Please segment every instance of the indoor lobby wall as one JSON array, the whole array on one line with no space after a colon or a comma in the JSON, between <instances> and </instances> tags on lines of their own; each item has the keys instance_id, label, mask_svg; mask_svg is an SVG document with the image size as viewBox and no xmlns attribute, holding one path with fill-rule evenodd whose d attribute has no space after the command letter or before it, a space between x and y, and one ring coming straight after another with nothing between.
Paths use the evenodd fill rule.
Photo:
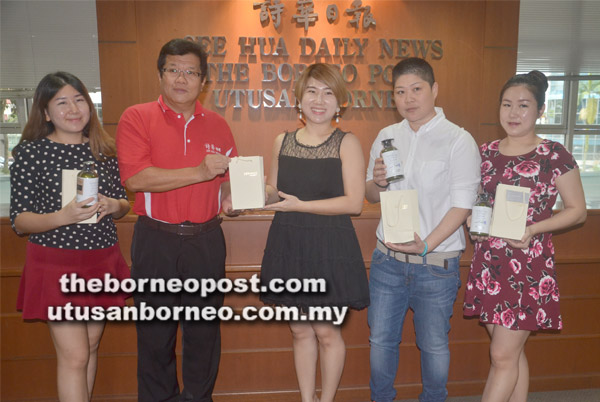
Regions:
<instances>
[{"instance_id":1,"label":"indoor lobby wall","mask_svg":"<svg viewBox=\"0 0 600 402\"><path fill-rule=\"evenodd\" d=\"M365 28L363 18L355 28L345 10L353 7L351 0L312 1L318 19L306 29L294 22L297 1L281 1L285 7L279 28L271 21L260 23L260 9L252 6L259 1L97 1L99 47L104 126L113 134L122 112L129 105L156 100L159 92L155 60L162 45L172 37L211 37L209 62L214 64L211 79L200 98L205 106L223 115L230 125L241 155L264 155L267 167L270 162L272 141L278 133L299 127L285 65L304 64L322 61L346 66L349 80L357 70L355 80L347 86L355 98L365 92L364 104L348 105L339 126L358 135L366 155L379 130L399 120L395 107L386 105L385 94L391 87L379 76L368 75L395 63L431 42L425 58L433 65L440 88L437 102L450 120L467 129L479 144L501 136L497 120L499 89L516 68L519 8L519 1L390 1L362 0L362 6L369 6L376 23ZM600 213L592 211L583 227L555 236L562 311L565 328L559 332L532 336L527 345L533 390L600 387L600 323L595 318L600 308ZM0 220L1 252L1 401L56 400L54 348L44 323L24 323L14 306L24 258L26 239L15 236L6 218ZM222 324L223 352L215 393L215 401L299 401L290 336L286 323L235 322ZM136 336L134 323L108 323L100 348L94 401L136 400ZM481 393L487 376L489 339L477 321L462 318L463 286L455 304L450 337L452 358L448 388L451 396ZM227 273L229 278L246 277L258 273L272 214L254 213L223 220L228 250ZM368 401L369 397L369 350L366 311L352 312L342 328L347 347L346 365L336 401ZM420 390L420 364L410 312L404 328L400 365L396 381L399 397L415 398ZM379 218L379 206L365 206L364 213L353 219L367 268L375 242L374 232ZM274 38L276 46L282 37L287 55L273 55L270 43L262 57L257 43L254 57L239 47L240 38ZM121 247L128 262L135 215L129 215L117 223ZM262 306L255 294L227 295L225 303L237 309L247 305ZM302 43L310 42L313 38L318 52L324 38L330 55L302 56ZM247 94L269 89L275 101L263 96L257 108L247 105ZM219 64L225 69L230 62L239 65L240 79L219 77ZM263 83L266 62L282 69L282 78ZM464 285L472 250L471 244L461 259L461 277ZM325 13L328 5L337 5L339 18L330 24ZM399 58L395 47L391 56L381 48L383 39L389 46L404 46ZM370 103L369 92L383 93L382 106ZM222 97L225 92L233 94L226 103ZM361 56L355 40L364 45ZM240 107L236 107L236 93L240 98ZM344 56L344 38L349 45ZM290 97L287 106L284 92Z\"/></svg>"}]
</instances>

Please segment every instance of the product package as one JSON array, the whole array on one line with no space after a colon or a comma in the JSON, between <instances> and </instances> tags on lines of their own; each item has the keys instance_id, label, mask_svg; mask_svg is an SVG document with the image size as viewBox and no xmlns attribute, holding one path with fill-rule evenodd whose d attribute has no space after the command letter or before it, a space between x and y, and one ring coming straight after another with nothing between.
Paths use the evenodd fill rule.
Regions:
<instances>
[{"instance_id":1,"label":"product package","mask_svg":"<svg viewBox=\"0 0 600 402\"><path fill-rule=\"evenodd\" d=\"M61 207L65 206L75 198L77 193L77 176L81 170L73 169L62 169L62 190ZM78 224L95 224L98 216L94 215L86 220L79 221Z\"/></svg>"},{"instance_id":2,"label":"product package","mask_svg":"<svg viewBox=\"0 0 600 402\"><path fill-rule=\"evenodd\" d=\"M265 186L263 162L263 156L240 157L231 158L229 165L229 171L233 209L238 210L264 208L265 204Z\"/></svg>"},{"instance_id":3,"label":"product package","mask_svg":"<svg viewBox=\"0 0 600 402\"><path fill-rule=\"evenodd\" d=\"M490 235L494 237L504 238L516 240L520 240L524 234L526 226L530 192L530 188L500 184L497 185L495 197Z\"/></svg>"},{"instance_id":4,"label":"product package","mask_svg":"<svg viewBox=\"0 0 600 402\"><path fill-rule=\"evenodd\" d=\"M417 190L397 190L395 191L388 191L380 193L382 219L385 242L396 243L404 243L414 241L414 235L415 231L420 237L420 223Z\"/></svg>"}]
</instances>

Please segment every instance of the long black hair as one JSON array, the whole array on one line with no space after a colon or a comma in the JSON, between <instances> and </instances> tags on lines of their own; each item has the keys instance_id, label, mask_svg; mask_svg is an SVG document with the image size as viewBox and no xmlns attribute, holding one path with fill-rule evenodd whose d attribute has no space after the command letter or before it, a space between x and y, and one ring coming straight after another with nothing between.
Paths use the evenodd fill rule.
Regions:
<instances>
[{"instance_id":1,"label":"long black hair","mask_svg":"<svg viewBox=\"0 0 600 402\"><path fill-rule=\"evenodd\" d=\"M102 128L95 110L94 105L84 84L74 75L67 72L59 71L45 75L38 85L35 92L30 115L21 137L19 144L28 141L35 141L46 137L55 131L54 123L46 120L46 113L49 103L63 87L70 85L85 98L90 110L90 118L83 130L83 135L89 139L90 146L92 153L97 160L103 160L101 154L106 157L112 157L116 155L115 140ZM15 148L18 154L18 147Z\"/></svg>"}]
</instances>

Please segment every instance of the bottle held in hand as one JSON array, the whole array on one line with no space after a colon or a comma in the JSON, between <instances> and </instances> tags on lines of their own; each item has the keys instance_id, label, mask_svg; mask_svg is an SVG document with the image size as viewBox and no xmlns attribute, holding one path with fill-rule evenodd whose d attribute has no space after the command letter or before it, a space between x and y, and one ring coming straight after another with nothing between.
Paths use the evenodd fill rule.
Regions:
<instances>
[{"instance_id":1,"label":"bottle held in hand","mask_svg":"<svg viewBox=\"0 0 600 402\"><path fill-rule=\"evenodd\" d=\"M476 236L489 236L492 214L492 207L487 193L479 194L476 202L472 209L470 234Z\"/></svg>"},{"instance_id":2,"label":"bottle held in hand","mask_svg":"<svg viewBox=\"0 0 600 402\"><path fill-rule=\"evenodd\" d=\"M98 202L98 175L95 169L95 163L92 161L85 161L81 171L77 176L77 202L81 202L91 197L95 198L90 202L83 207L90 207Z\"/></svg>"},{"instance_id":3,"label":"bottle held in hand","mask_svg":"<svg viewBox=\"0 0 600 402\"><path fill-rule=\"evenodd\" d=\"M404 175L402 163L399 150L394 146L392 144L393 139L383 139L382 142L383 148L381 152L381 155L386 166L386 179L388 183L391 183L400 180L404 179Z\"/></svg>"}]
</instances>

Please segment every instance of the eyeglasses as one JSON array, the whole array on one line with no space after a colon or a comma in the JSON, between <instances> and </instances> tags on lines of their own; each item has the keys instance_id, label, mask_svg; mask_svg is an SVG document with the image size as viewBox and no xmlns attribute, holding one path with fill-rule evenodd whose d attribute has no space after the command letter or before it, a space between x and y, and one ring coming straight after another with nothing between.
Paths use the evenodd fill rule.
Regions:
<instances>
[{"instance_id":1,"label":"eyeglasses","mask_svg":"<svg viewBox=\"0 0 600 402\"><path fill-rule=\"evenodd\" d=\"M202 73L190 70L183 70L172 68L164 68L160 71L167 74L174 78L179 77L180 73L184 73L184 77L192 79L200 78Z\"/></svg>"}]
</instances>

